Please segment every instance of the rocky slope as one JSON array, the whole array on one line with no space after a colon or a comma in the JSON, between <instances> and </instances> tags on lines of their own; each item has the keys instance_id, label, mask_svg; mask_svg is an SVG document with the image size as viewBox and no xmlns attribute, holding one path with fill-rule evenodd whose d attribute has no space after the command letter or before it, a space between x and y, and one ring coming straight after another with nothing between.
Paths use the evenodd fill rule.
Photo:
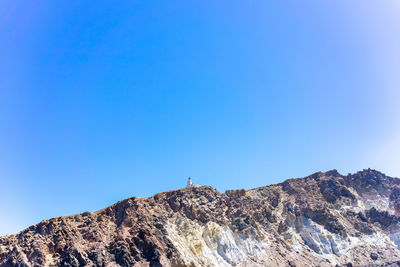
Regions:
<instances>
[{"instance_id":1,"label":"rocky slope","mask_svg":"<svg viewBox=\"0 0 400 267\"><path fill-rule=\"evenodd\" d=\"M45 220L17 234L0 238L0 266L192 266L396 266L400 264L400 180L386 176L378 171L368 169L351 175L343 176L334 170L324 173L320 172L301 179L291 179L279 184L248 190L227 191L225 195L210 187L191 188L161 193L149 198L130 198L119 202L105 209L92 213L88 212L76 215Z\"/></svg>"}]
</instances>

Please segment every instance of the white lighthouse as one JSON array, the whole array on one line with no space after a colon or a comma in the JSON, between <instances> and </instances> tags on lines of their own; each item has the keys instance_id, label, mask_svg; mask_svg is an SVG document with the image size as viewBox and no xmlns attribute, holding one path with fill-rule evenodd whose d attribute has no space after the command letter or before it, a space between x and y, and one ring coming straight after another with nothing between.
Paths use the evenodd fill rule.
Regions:
<instances>
[{"instance_id":1,"label":"white lighthouse","mask_svg":"<svg viewBox=\"0 0 400 267\"><path fill-rule=\"evenodd\" d=\"M193 183L191 177L188 178L187 187L185 188L191 188L198 187L201 185Z\"/></svg>"}]
</instances>

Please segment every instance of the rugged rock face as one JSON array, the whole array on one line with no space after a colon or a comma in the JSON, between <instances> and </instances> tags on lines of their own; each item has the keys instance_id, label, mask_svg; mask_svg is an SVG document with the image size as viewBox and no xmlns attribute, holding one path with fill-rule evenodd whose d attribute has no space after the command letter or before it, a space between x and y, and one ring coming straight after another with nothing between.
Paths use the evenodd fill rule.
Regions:
<instances>
[{"instance_id":1,"label":"rugged rock face","mask_svg":"<svg viewBox=\"0 0 400 267\"><path fill-rule=\"evenodd\" d=\"M94 213L88 212L72 216L56 218L44 221L17 234L0 238L0 266L188 266L192 267L199 266L400 266L400 180L386 176L378 171L368 169L352 175L342 176L337 171L321 172L299 179L291 179L279 184L248 190L231 190L224 195L211 187L189 188L157 194L149 198L130 198Z\"/></svg>"}]
</instances>

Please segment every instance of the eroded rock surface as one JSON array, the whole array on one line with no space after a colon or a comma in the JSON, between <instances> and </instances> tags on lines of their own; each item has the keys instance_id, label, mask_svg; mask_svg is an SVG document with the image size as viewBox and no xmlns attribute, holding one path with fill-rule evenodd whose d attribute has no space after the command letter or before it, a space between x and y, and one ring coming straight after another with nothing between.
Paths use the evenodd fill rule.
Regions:
<instances>
[{"instance_id":1,"label":"eroded rock surface","mask_svg":"<svg viewBox=\"0 0 400 267\"><path fill-rule=\"evenodd\" d=\"M189 188L157 194L149 198L132 198L121 201L105 209L92 213L88 212L76 215L45 220L15 235L0 237L0 266L17 266L22 267L45 266L247 266L400 266L400 179L389 177L377 171L368 169L352 175L342 176L337 171L319 172L301 179L290 179L282 183L244 191L230 191L225 195L210 187Z\"/></svg>"}]
</instances>

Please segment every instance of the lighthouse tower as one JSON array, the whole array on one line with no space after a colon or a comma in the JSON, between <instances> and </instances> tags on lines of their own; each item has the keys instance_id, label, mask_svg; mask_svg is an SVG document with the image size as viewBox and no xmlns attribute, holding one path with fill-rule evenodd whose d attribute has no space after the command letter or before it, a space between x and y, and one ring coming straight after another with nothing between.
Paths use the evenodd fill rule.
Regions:
<instances>
[{"instance_id":1,"label":"lighthouse tower","mask_svg":"<svg viewBox=\"0 0 400 267\"><path fill-rule=\"evenodd\" d=\"M191 176L190 178L189 176L187 184L187 188L188 188L192 187L193 183L192 182Z\"/></svg>"}]
</instances>

